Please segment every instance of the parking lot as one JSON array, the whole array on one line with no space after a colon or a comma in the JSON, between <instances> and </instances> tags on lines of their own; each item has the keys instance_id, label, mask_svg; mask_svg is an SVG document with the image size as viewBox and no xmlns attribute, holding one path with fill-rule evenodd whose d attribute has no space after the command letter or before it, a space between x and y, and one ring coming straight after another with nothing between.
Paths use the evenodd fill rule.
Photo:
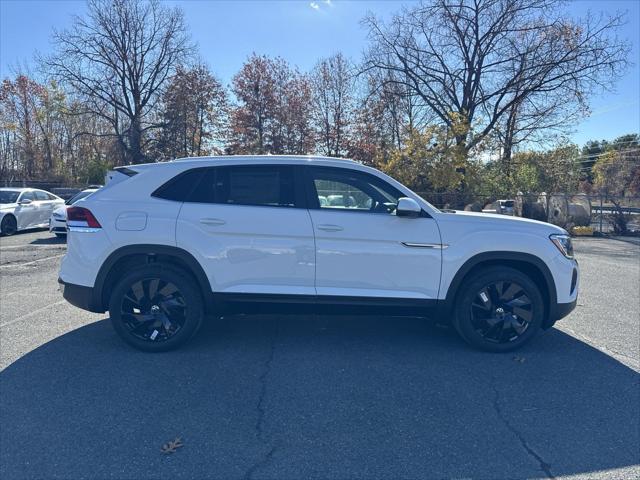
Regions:
<instances>
[{"instance_id":1,"label":"parking lot","mask_svg":"<svg viewBox=\"0 0 640 480\"><path fill-rule=\"evenodd\" d=\"M181 351L148 355L128 348L112 331L107 315L90 314L75 308L63 301L55 278L66 243L41 230L0 239L0 477L8 479L31 478L168 478L366 479L623 478L640 478L640 245L631 241L591 238L574 241L582 272L580 297L575 312L523 349L512 354L488 354L471 350L450 330L419 318L310 316L238 316L209 320L194 341ZM161 454L162 445L179 437L184 445L171 455Z\"/></svg>"}]
</instances>

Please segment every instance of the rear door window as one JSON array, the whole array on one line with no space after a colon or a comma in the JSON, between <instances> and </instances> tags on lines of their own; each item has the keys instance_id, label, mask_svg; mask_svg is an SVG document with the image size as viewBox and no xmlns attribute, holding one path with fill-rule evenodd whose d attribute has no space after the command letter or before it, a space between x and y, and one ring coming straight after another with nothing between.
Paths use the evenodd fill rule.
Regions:
<instances>
[{"instance_id":1,"label":"rear door window","mask_svg":"<svg viewBox=\"0 0 640 480\"><path fill-rule=\"evenodd\" d=\"M191 202L255 206L286 207L294 207L298 205L296 198L296 189L293 166L287 165L243 165L241 166L217 167L209 169L198 186L193 192L190 198Z\"/></svg>"},{"instance_id":2,"label":"rear door window","mask_svg":"<svg viewBox=\"0 0 640 480\"><path fill-rule=\"evenodd\" d=\"M28 200L35 201L35 199L36 199L33 191L27 191L29 192L25 192L21 195L20 200Z\"/></svg>"}]
</instances>

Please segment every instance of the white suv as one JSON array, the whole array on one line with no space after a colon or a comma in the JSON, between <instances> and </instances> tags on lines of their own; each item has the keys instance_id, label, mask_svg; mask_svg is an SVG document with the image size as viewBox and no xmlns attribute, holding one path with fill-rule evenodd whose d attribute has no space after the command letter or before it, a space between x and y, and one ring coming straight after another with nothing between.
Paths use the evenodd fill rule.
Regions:
<instances>
[{"instance_id":1,"label":"white suv","mask_svg":"<svg viewBox=\"0 0 640 480\"><path fill-rule=\"evenodd\" d=\"M142 350L158 351L173 348L191 338L207 313L273 311L367 312L432 316L449 319L466 342L489 351L505 351L521 346L543 328L548 328L575 308L578 289L578 268L567 232L551 224L500 215L439 210L401 184L377 170L347 160L312 157L243 156L201 158L117 168L106 186L68 209L68 251L61 264L60 279L65 299L78 307L95 312L109 312L115 330L128 343Z\"/></svg>"}]
</instances>

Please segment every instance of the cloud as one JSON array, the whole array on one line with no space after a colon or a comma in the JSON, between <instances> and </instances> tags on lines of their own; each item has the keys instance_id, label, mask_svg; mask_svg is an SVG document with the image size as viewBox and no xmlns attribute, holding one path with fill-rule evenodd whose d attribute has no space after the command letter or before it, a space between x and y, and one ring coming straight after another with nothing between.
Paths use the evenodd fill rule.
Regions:
<instances>
[{"instance_id":1,"label":"cloud","mask_svg":"<svg viewBox=\"0 0 640 480\"><path fill-rule=\"evenodd\" d=\"M329 6L333 6L332 1L333 0L323 0L325 4Z\"/></svg>"},{"instance_id":2,"label":"cloud","mask_svg":"<svg viewBox=\"0 0 640 480\"><path fill-rule=\"evenodd\" d=\"M315 2L311 2L309 5L312 9L316 10L316 11L320 9L320 8L319 4Z\"/></svg>"}]
</instances>

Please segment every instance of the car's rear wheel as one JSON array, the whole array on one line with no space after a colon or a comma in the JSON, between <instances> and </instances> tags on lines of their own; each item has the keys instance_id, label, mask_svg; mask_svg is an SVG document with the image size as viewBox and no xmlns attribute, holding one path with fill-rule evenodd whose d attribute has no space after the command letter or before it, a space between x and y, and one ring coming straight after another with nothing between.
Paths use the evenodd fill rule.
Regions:
<instances>
[{"instance_id":1,"label":"car's rear wheel","mask_svg":"<svg viewBox=\"0 0 640 480\"><path fill-rule=\"evenodd\" d=\"M15 216L9 214L4 216L0 225L0 233L7 236L13 235L17 230L17 221Z\"/></svg>"},{"instance_id":2,"label":"car's rear wheel","mask_svg":"<svg viewBox=\"0 0 640 480\"><path fill-rule=\"evenodd\" d=\"M203 302L197 283L185 272L172 266L157 264L152 264L136 268L125 274L117 283L110 298L109 309L112 324L120 337L135 348L146 351L164 351L173 349L185 343L199 329L204 313Z\"/></svg>"},{"instance_id":3,"label":"car's rear wheel","mask_svg":"<svg viewBox=\"0 0 640 480\"><path fill-rule=\"evenodd\" d=\"M540 329L544 315L544 300L537 285L524 273L508 267L493 267L483 271L477 272L465 281L457 298L453 323L462 338L474 347L493 352L504 352L518 348L532 339Z\"/></svg>"}]
</instances>

